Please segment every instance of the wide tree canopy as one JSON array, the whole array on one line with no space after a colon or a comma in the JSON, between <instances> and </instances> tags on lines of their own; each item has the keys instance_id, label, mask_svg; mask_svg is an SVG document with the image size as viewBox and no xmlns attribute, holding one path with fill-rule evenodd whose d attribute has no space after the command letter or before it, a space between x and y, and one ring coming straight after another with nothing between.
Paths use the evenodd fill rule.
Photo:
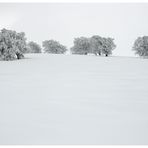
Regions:
<instances>
[{"instance_id":1,"label":"wide tree canopy","mask_svg":"<svg viewBox=\"0 0 148 148\"><path fill-rule=\"evenodd\" d=\"M132 49L136 52L134 53L140 56L144 56L142 57L148 56L148 36L142 36L144 37L139 37L135 40L133 48Z\"/></svg>"},{"instance_id":2,"label":"wide tree canopy","mask_svg":"<svg viewBox=\"0 0 148 148\"><path fill-rule=\"evenodd\" d=\"M44 40L42 44L44 52L48 53L61 54L65 53L67 50L66 46L65 46L61 44L57 41L53 40L46 40L45 42Z\"/></svg>"},{"instance_id":3,"label":"wide tree canopy","mask_svg":"<svg viewBox=\"0 0 148 148\"><path fill-rule=\"evenodd\" d=\"M72 54L85 54L92 53L96 55L103 55L107 56L111 54L112 54L112 52L116 47L115 42L114 44L114 39L109 37L108 38L97 36L99 35L95 35L90 38L83 37L77 38L74 39L74 45L71 49Z\"/></svg>"},{"instance_id":4,"label":"wide tree canopy","mask_svg":"<svg viewBox=\"0 0 148 148\"><path fill-rule=\"evenodd\" d=\"M22 33L18 33L15 31L4 29L2 29L0 33L0 59L5 60L7 60L20 59L24 57L23 54L25 52L26 48L26 42L25 33L21 32Z\"/></svg>"}]
</instances>

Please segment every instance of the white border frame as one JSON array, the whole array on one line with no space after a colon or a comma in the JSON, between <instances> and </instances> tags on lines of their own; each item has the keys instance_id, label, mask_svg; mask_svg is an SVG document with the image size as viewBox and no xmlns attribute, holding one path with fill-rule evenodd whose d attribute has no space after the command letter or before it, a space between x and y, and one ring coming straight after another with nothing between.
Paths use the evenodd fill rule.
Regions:
<instances>
[{"instance_id":1,"label":"white border frame","mask_svg":"<svg viewBox=\"0 0 148 148\"><path fill-rule=\"evenodd\" d=\"M0 3L148 3L148 0L0 0Z\"/></svg>"}]
</instances>

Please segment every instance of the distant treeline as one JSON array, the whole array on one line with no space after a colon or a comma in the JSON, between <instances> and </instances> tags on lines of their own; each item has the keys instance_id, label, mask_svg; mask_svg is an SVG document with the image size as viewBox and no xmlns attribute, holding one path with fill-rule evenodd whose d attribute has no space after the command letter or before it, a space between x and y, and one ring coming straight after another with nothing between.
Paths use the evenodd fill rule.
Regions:
<instances>
[{"instance_id":1,"label":"distant treeline","mask_svg":"<svg viewBox=\"0 0 148 148\"><path fill-rule=\"evenodd\" d=\"M0 32L0 59L3 60L9 60L20 59L24 58L24 54L27 53L40 53L45 52L43 53L59 54L63 54L67 52L68 51L67 47L54 40L46 40L42 42L42 47L33 41L29 42L26 41L25 33L23 32L18 33L18 32L12 30L2 29ZM71 54L79 54L83 55L92 54L102 56L106 56L106 57L112 54L112 52L116 47L115 42L114 44L114 39L109 37L108 38L102 37L98 35L93 36L89 38L85 37L79 37L74 39L74 45L70 49ZM142 37L138 37L134 43L132 50L134 50L137 55L144 57L148 56L148 36L144 36Z\"/></svg>"}]
</instances>

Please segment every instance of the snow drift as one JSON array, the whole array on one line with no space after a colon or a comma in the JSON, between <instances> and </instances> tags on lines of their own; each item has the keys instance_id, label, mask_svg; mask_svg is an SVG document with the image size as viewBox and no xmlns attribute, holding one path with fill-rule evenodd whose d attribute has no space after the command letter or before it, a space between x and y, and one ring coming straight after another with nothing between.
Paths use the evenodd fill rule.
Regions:
<instances>
[{"instance_id":1,"label":"snow drift","mask_svg":"<svg viewBox=\"0 0 148 148\"><path fill-rule=\"evenodd\" d=\"M119 57L102 57L90 56L70 55L28 54L26 59L17 61L1 61L0 64L0 144L148 144L148 64L148 60L146 59Z\"/></svg>"}]
</instances>

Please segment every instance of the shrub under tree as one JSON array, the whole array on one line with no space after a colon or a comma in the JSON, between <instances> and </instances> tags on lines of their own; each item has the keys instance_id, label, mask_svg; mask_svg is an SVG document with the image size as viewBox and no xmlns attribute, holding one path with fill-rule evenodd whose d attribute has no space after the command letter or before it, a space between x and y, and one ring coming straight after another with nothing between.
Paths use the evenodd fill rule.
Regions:
<instances>
[{"instance_id":1,"label":"shrub under tree","mask_svg":"<svg viewBox=\"0 0 148 148\"><path fill-rule=\"evenodd\" d=\"M39 45L36 43L32 41L28 43L27 46L28 47L26 52L29 53L41 53L41 49L42 50L40 46L41 45Z\"/></svg>"},{"instance_id":2,"label":"shrub under tree","mask_svg":"<svg viewBox=\"0 0 148 148\"><path fill-rule=\"evenodd\" d=\"M9 60L20 59L24 57L23 53L25 52L26 48L26 42L25 33L21 32L22 33L18 33L15 31L4 29L2 29L0 33L0 59L3 60Z\"/></svg>"},{"instance_id":3,"label":"shrub under tree","mask_svg":"<svg viewBox=\"0 0 148 148\"><path fill-rule=\"evenodd\" d=\"M133 48L131 48L135 51L135 55L136 54L143 57L147 57L148 55L148 36L142 36L144 37L139 37L135 40Z\"/></svg>"},{"instance_id":4,"label":"shrub under tree","mask_svg":"<svg viewBox=\"0 0 148 148\"><path fill-rule=\"evenodd\" d=\"M67 50L66 46L65 46L61 44L57 41L53 40L46 40L45 42L44 40L42 44L44 52L48 53L59 54L64 54Z\"/></svg>"}]
</instances>

